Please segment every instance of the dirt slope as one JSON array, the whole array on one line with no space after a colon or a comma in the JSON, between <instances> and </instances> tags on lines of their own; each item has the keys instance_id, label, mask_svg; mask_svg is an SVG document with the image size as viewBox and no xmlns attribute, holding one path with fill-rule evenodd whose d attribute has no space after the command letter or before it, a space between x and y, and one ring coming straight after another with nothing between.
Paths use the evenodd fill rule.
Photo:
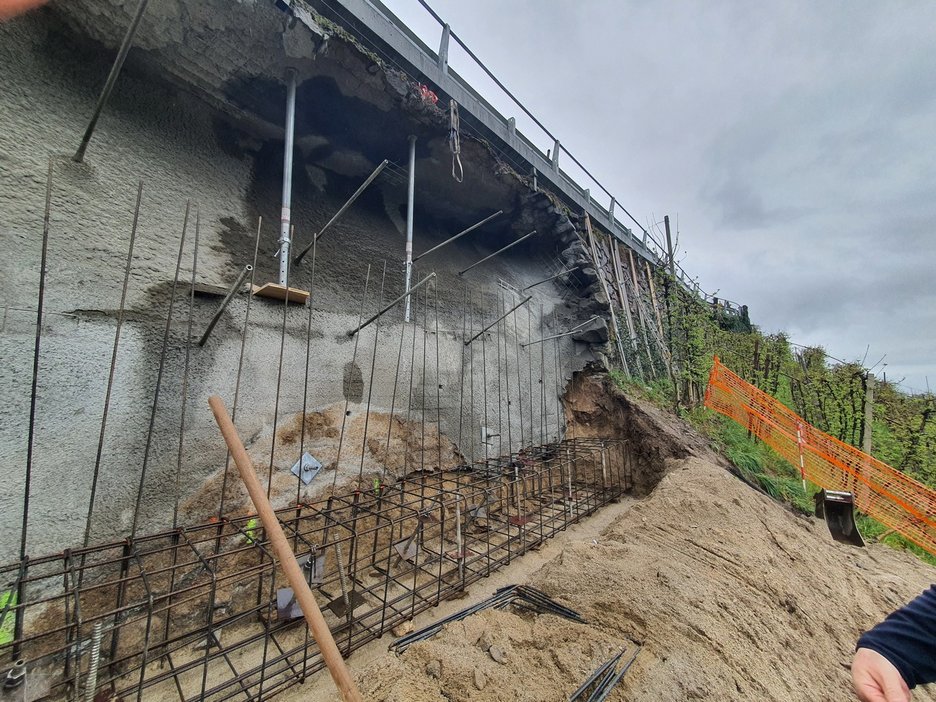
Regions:
<instances>
[{"instance_id":1,"label":"dirt slope","mask_svg":"<svg viewBox=\"0 0 936 702\"><path fill-rule=\"evenodd\" d=\"M598 433L609 429L598 418L621 410L648 457L656 446L664 475L649 497L607 508L616 512L613 520L593 538L571 538L524 579L585 614L591 625L576 625L553 617L495 613L479 614L400 655L380 653L349 660L367 700L392 702L450 700L563 700L609 652L644 644L636 662L611 700L851 700L848 666L857 634L936 580L936 570L906 555L877 544L862 550L832 542L823 522L797 515L735 478L687 427L655 409L617 397L603 398L583 389L570 403L581 433L591 424ZM503 651L505 662L496 662L483 649L493 642ZM494 589L483 582L473 588L472 601ZM420 627L444 614L434 609L415 622ZM936 700L936 694L919 690L914 700Z\"/></svg>"}]
</instances>

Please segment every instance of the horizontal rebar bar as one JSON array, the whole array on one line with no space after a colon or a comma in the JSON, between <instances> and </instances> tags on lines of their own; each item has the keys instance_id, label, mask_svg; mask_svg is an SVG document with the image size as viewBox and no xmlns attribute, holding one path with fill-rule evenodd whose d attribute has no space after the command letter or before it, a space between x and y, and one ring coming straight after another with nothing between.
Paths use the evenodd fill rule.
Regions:
<instances>
[{"instance_id":1,"label":"horizontal rebar bar","mask_svg":"<svg viewBox=\"0 0 936 702\"><path fill-rule=\"evenodd\" d=\"M293 260L294 264L299 264L315 243L325 232L328 228L336 222L376 178L387 165L389 161L385 158L375 169L350 198L326 224L321 229L313 238L311 242L295 256Z\"/></svg>"},{"instance_id":2,"label":"horizontal rebar bar","mask_svg":"<svg viewBox=\"0 0 936 702\"><path fill-rule=\"evenodd\" d=\"M536 230L534 230L487 256L471 265L458 273L459 276L463 275L470 270L479 265L506 251L532 236L536 234Z\"/></svg>"},{"instance_id":3,"label":"horizontal rebar bar","mask_svg":"<svg viewBox=\"0 0 936 702\"><path fill-rule=\"evenodd\" d=\"M409 290L398 297L388 304L378 312L354 329L348 331L347 336L352 337L361 330L366 327L388 311L401 301L409 297L414 292L427 282L437 276L434 271L413 286Z\"/></svg>"},{"instance_id":4,"label":"horizontal rebar bar","mask_svg":"<svg viewBox=\"0 0 936 702\"><path fill-rule=\"evenodd\" d=\"M413 258L413 262L417 261L421 258L432 253L441 248L455 241L463 236L480 227L503 213L503 209L498 211L446 240Z\"/></svg>"}]
</instances>

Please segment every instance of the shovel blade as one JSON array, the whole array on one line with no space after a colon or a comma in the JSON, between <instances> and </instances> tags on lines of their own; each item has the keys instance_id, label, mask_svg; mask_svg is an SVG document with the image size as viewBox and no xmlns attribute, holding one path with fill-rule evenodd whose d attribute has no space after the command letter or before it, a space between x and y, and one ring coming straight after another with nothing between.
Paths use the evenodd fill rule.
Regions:
<instances>
[{"instance_id":1,"label":"shovel blade","mask_svg":"<svg viewBox=\"0 0 936 702\"><path fill-rule=\"evenodd\" d=\"M817 497L817 507L821 499L822 512L831 535L834 540L856 546L866 546L857 526L854 514L854 498L852 493L846 492L822 490Z\"/></svg>"}]
</instances>

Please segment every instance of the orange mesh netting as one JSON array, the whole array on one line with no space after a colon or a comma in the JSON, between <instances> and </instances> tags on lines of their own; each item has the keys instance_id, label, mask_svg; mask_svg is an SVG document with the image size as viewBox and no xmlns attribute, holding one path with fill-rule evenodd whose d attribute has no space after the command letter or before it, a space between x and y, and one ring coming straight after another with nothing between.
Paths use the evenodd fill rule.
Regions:
<instances>
[{"instance_id":1,"label":"orange mesh netting","mask_svg":"<svg viewBox=\"0 0 936 702\"><path fill-rule=\"evenodd\" d=\"M716 356L705 396L705 405L745 427L794 466L800 468L804 478L824 489L852 492L858 509L893 529L931 554L936 555L936 491L852 446L813 427L776 399L745 381L723 365Z\"/></svg>"}]
</instances>

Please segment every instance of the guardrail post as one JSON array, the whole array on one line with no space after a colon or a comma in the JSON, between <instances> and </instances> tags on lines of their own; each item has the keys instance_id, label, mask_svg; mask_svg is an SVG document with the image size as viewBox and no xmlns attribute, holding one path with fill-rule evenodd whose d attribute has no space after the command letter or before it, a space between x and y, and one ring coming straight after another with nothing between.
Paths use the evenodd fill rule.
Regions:
<instances>
[{"instance_id":1,"label":"guardrail post","mask_svg":"<svg viewBox=\"0 0 936 702\"><path fill-rule=\"evenodd\" d=\"M516 121L514 117L510 117L507 121L507 125L508 135L511 139L515 138L516 134Z\"/></svg>"},{"instance_id":2,"label":"guardrail post","mask_svg":"<svg viewBox=\"0 0 936 702\"><path fill-rule=\"evenodd\" d=\"M439 50L438 55L438 65L440 70L444 75L448 75L448 60L450 33L450 25L446 23L443 25Z\"/></svg>"},{"instance_id":3,"label":"guardrail post","mask_svg":"<svg viewBox=\"0 0 936 702\"><path fill-rule=\"evenodd\" d=\"M589 209L591 206L591 198L590 189L586 188L585 191L586 203L586 205Z\"/></svg>"},{"instance_id":4,"label":"guardrail post","mask_svg":"<svg viewBox=\"0 0 936 702\"><path fill-rule=\"evenodd\" d=\"M609 225L613 231L614 224L615 218L614 220L615 198L612 196L609 207L608 215L609 219Z\"/></svg>"},{"instance_id":5,"label":"guardrail post","mask_svg":"<svg viewBox=\"0 0 936 702\"><path fill-rule=\"evenodd\" d=\"M553 170L557 172L559 165L559 161L560 141L555 138L554 142L551 160L551 165Z\"/></svg>"}]
</instances>

